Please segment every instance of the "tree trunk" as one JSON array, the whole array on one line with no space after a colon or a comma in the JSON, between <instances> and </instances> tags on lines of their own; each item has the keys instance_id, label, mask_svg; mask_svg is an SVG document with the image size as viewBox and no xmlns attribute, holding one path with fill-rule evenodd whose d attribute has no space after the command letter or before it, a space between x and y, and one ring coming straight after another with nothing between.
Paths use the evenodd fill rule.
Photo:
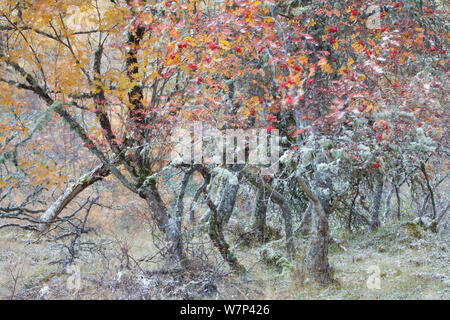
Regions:
<instances>
[{"instance_id":1,"label":"tree trunk","mask_svg":"<svg viewBox=\"0 0 450 320\"><path fill-rule=\"evenodd\" d=\"M141 197L146 200L153 218L159 229L165 234L166 238L170 244L169 253L176 257L178 263L183 267L186 261L183 249L183 244L182 233L176 220L171 217L155 185L151 183L148 187L140 192Z\"/></svg>"},{"instance_id":2,"label":"tree trunk","mask_svg":"<svg viewBox=\"0 0 450 320\"><path fill-rule=\"evenodd\" d=\"M376 179L376 184L374 192L375 192L373 199L372 207L370 217L371 215L370 228L373 231L377 230L380 225L379 214L381 204L383 189L383 175L381 174L377 174Z\"/></svg>"},{"instance_id":3,"label":"tree trunk","mask_svg":"<svg viewBox=\"0 0 450 320\"><path fill-rule=\"evenodd\" d=\"M307 276L316 283L320 285L327 285L331 278L331 269L328 260L328 245L329 241L328 216L323 207L321 202L315 193L312 192L300 175L296 178L303 190L311 201L313 206L312 215L312 221L310 242L306 253L304 262L305 262Z\"/></svg>"},{"instance_id":4,"label":"tree trunk","mask_svg":"<svg viewBox=\"0 0 450 320\"><path fill-rule=\"evenodd\" d=\"M401 210L401 200L399 192L399 188L396 184L395 189L396 196L397 202L397 219L400 220Z\"/></svg>"},{"instance_id":5,"label":"tree trunk","mask_svg":"<svg viewBox=\"0 0 450 320\"><path fill-rule=\"evenodd\" d=\"M433 189L431 186L430 181L428 174L426 170L425 163L421 162L421 171L422 171L424 175L426 180L426 184L430 195L432 206L433 214L432 218L433 220L437 218L435 199Z\"/></svg>"},{"instance_id":6,"label":"tree trunk","mask_svg":"<svg viewBox=\"0 0 450 320\"><path fill-rule=\"evenodd\" d=\"M65 191L46 211L40 218L41 223L39 227L39 232L44 232L48 230L51 221L57 218L64 209L74 198L88 187L94 183L102 179L110 174L110 170L103 164L99 165L89 172L81 177L75 184L65 190Z\"/></svg>"},{"instance_id":7,"label":"tree trunk","mask_svg":"<svg viewBox=\"0 0 450 320\"><path fill-rule=\"evenodd\" d=\"M206 188L207 184L206 179L205 181L196 191L192 200L190 204L189 211L189 219L191 223L195 223L195 208L197 204L199 198L203 190Z\"/></svg>"},{"instance_id":8,"label":"tree trunk","mask_svg":"<svg viewBox=\"0 0 450 320\"><path fill-rule=\"evenodd\" d=\"M389 217L391 209L391 201L393 194L395 190L395 186L394 185L395 181L393 181L392 184L393 184L386 198L385 203L385 207L384 218L386 219Z\"/></svg>"},{"instance_id":9,"label":"tree trunk","mask_svg":"<svg viewBox=\"0 0 450 320\"><path fill-rule=\"evenodd\" d=\"M287 252L289 256L294 256L294 245L292 227L292 219L291 210L289 205L287 201L279 192L274 189L268 184L259 183L255 177L251 173L247 172L245 174L246 179L254 186L260 190L263 190L268 193L273 201L280 207L284 221L285 225L286 247Z\"/></svg>"},{"instance_id":10,"label":"tree trunk","mask_svg":"<svg viewBox=\"0 0 450 320\"><path fill-rule=\"evenodd\" d=\"M259 243L265 243L267 239L267 227L266 222L267 204L267 200L268 200L265 196L265 190L257 189L256 199L255 214L254 212L255 220L254 225L256 229Z\"/></svg>"},{"instance_id":11,"label":"tree trunk","mask_svg":"<svg viewBox=\"0 0 450 320\"><path fill-rule=\"evenodd\" d=\"M313 201L312 220L311 236L310 241L305 258L305 265L308 276L316 283L323 285L327 285L330 279L330 268L328 260L328 244L329 240L328 227L328 218L320 202L316 199L318 201Z\"/></svg>"},{"instance_id":12,"label":"tree trunk","mask_svg":"<svg viewBox=\"0 0 450 320\"><path fill-rule=\"evenodd\" d=\"M223 228L228 222L231 217L236 201L237 194L239 189L239 182L243 176L243 172L236 172L240 167L235 167L232 171L236 174L238 179L238 183L234 184L231 183L227 180L224 181L225 185L223 189L219 203L217 206L218 218L219 218L218 223L220 224L220 228L224 229Z\"/></svg>"},{"instance_id":13,"label":"tree trunk","mask_svg":"<svg viewBox=\"0 0 450 320\"><path fill-rule=\"evenodd\" d=\"M292 219L291 210L289 204L285 201L279 201L278 204L281 208L284 221L285 225L284 227L285 231L286 243L286 247L287 253L289 257L293 257L295 252L294 253L295 250L293 238L292 223Z\"/></svg>"},{"instance_id":14,"label":"tree trunk","mask_svg":"<svg viewBox=\"0 0 450 320\"><path fill-rule=\"evenodd\" d=\"M355 195L350 206L349 210L349 214L347 226L348 232L352 233L352 227L353 217L355 213L355 207L356 201L359 195L359 190L358 190Z\"/></svg>"},{"instance_id":15,"label":"tree trunk","mask_svg":"<svg viewBox=\"0 0 450 320\"><path fill-rule=\"evenodd\" d=\"M296 229L295 234L300 234L303 236L307 236L309 235L311 231L312 219L312 209L313 205L310 201L307 208L304 213L303 217L298 228Z\"/></svg>"},{"instance_id":16,"label":"tree trunk","mask_svg":"<svg viewBox=\"0 0 450 320\"><path fill-rule=\"evenodd\" d=\"M209 228L208 230L210 238L215 246L219 251L224 260L228 263L231 268L232 269L237 272L245 272L245 266L241 265L235 255L231 252L229 244L226 241L224 236L223 231L218 220L218 216L217 211L211 209L211 214L209 222Z\"/></svg>"},{"instance_id":17,"label":"tree trunk","mask_svg":"<svg viewBox=\"0 0 450 320\"><path fill-rule=\"evenodd\" d=\"M224 260L228 263L232 270L239 272L245 272L245 267L241 265L235 255L231 252L229 244L227 243L223 233L223 228L228 221L234 206L239 184L235 185L230 185L226 180L225 182L226 186L223 188L223 192L218 206L215 205L209 196L206 196L206 201L210 210L208 232L211 240L220 253Z\"/></svg>"}]
</instances>

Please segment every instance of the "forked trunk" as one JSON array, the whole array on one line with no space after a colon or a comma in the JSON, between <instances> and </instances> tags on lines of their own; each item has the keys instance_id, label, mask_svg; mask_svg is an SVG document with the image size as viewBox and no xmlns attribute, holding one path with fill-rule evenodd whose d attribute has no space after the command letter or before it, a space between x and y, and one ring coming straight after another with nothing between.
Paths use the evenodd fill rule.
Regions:
<instances>
[{"instance_id":1,"label":"forked trunk","mask_svg":"<svg viewBox=\"0 0 450 320\"><path fill-rule=\"evenodd\" d=\"M304 179L299 175L297 179L303 190L311 201L312 203L312 220L310 241L304 261L306 269L307 277L315 283L322 285L326 285L331 279L331 269L328 260L328 244L329 240L328 221L328 215L317 195L308 187ZM329 209L328 214L331 214L331 209Z\"/></svg>"},{"instance_id":2,"label":"forked trunk","mask_svg":"<svg viewBox=\"0 0 450 320\"><path fill-rule=\"evenodd\" d=\"M245 267L241 265L230 249L230 247L225 238L223 233L223 229L226 225L231 217L236 200L239 184L232 184L226 180L221 196L217 206L210 202L208 204L210 208L209 227L209 235L213 243L224 259L234 271L241 272L245 271ZM243 174L239 174L239 180Z\"/></svg>"}]
</instances>

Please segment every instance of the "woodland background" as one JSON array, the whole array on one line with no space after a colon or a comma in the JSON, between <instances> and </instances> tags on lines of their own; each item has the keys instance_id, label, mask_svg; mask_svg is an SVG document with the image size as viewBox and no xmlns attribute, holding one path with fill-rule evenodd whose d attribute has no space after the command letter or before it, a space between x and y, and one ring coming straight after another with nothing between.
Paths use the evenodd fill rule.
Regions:
<instances>
[{"instance_id":1,"label":"woodland background","mask_svg":"<svg viewBox=\"0 0 450 320\"><path fill-rule=\"evenodd\" d=\"M448 299L449 290L448 102L449 38L448 4L440 1L360 1L356 0L276 1L162 1L0 0L0 298L5 299L258 299ZM189 128L196 120L218 130L263 128L269 134L280 133L280 169L273 177L262 174L262 166L246 164L184 164L173 158L171 136L177 128Z\"/></svg>"}]
</instances>

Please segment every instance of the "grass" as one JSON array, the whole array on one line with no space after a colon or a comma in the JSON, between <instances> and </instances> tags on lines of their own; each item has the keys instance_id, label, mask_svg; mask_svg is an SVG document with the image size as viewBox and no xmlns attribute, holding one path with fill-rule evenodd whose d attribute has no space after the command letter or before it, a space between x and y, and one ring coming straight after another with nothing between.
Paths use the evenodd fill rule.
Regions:
<instances>
[{"instance_id":1,"label":"grass","mask_svg":"<svg viewBox=\"0 0 450 320\"><path fill-rule=\"evenodd\" d=\"M302 284L301 253L294 263L296 267L293 271L280 277L274 277L273 271L267 273L267 268L264 264L254 269L252 277L255 283L261 284L259 290L263 292L249 297L257 299L448 299L450 279L448 249L448 236L440 236L431 232L423 231L423 244L419 247L414 246L418 239L410 234L404 225L397 224L388 228L384 227L372 234L356 234L344 240L347 252L331 244L329 260L335 271L334 276L337 282L325 288L316 288ZM368 270L370 266L377 266L380 271L380 289L368 289L367 280L371 274ZM251 252L242 255L250 256Z\"/></svg>"},{"instance_id":2,"label":"grass","mask_svg":"<svg viewBox=\"0 0 450 320\"><path fill-rule=\"evenodd\" d=\"M246 265L249 270L247 277L227 276L218 284L219 292L209 297L213 299L449 299L449 278L448 235L440 235L424 230L411 230L406 225L398 223L388 227L383 227L373 234L343 234L338 236L346 251L335 245L330 245L329 261L334 270L335 283L325 288L312 287L303 283L302 270L302 260L307 244L305 240L297 239L298 255L291 264L291 268L283 269L267 265L261 261L259 245L240 247L237 254L242 263ZM141 257L155 252L149 233L143 228L113 236L102 236L107 258L92 254L82 255L79 265L82 273L82 289L76 294L68 291L66 285L70 275L61 273L59 266L47 264L59 254L47 243L28 245L22 240L22 236L11 232L1 232L0 237L0 298L5 299L16 298L37 299L41 298L56 299L105 299L140 298L130 294L130 288L121 288L116 279L120 266L119 247L126 245L133 257ZM377 266L380 271L380 289L369 289L366 282L369 276L368 270L369 266ZM49 294L42 297L39 293L44 286L49 286ZM283 242L273 244L274 249L283 252ZM145 265L149 270L156 265Z\"/></svg>"}]
</instances>

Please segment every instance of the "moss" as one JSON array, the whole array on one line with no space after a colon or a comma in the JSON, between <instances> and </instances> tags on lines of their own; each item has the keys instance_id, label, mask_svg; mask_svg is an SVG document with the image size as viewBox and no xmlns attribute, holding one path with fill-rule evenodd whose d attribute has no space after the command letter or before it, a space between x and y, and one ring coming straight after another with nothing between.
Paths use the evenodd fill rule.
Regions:
<instances>
[{"instance_id":1,"label":"moss","mask_svg":"<svg viewBox=\"0 0 450 320\"><path fill-rule=\"evenodd\" d=\"M405 227L407 231L409 236L414 238L418 238L419 239L423 237L423 235L421 231L419 229L418 225L413 223L407 223Z\"/></svg>"}]
</instances>

